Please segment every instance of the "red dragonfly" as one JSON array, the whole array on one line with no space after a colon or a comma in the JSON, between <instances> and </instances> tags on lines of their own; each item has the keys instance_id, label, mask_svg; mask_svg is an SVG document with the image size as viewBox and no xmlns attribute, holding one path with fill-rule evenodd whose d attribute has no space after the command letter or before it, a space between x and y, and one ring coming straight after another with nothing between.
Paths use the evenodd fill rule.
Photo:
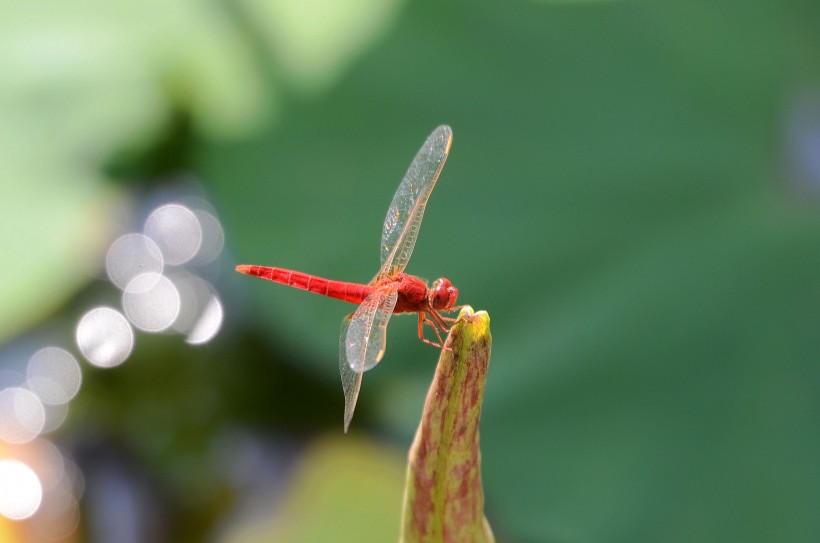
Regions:
<instances>
[{"instance_id":1,"label":"red dragonfly","mask_svg":"<svg viewBox=\"0 0 820 543\"><path fill-rule=\"evenodd\" d=\"M418 313L418 336L423 342L443 348L441 332L448 332L448 322L455 321L439 313L453 310L459 292L447 278L438 278L430 287L420 278L403 273L414 248L427 202L447 158L452 140L452 132L449 126L441 125L429 136L415 157L397 190L385 218L381 241L381 266L375 277L367 284L331 280L297 271L274 267L243 265L235 267L238 272L258 277L357 304L357 310L343 319L340 340L339 365L345 398L344 431L348 430L361 386L363 373L372 368L382 359L386 346L386 328L392 313ZM423 332L425 323L433 328L437 341L426 340Z\"/></svg>"}]
</instances>

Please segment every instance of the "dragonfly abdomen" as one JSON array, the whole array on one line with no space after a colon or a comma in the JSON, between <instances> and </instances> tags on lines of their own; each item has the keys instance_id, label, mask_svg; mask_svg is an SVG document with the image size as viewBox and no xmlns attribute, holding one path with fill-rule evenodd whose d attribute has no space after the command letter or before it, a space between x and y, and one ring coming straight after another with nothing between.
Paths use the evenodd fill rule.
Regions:
<instances>
[{"instance_id":1,"label":"dragonfly abdomen","mask_svg":"<svg viewBox=\"0 0 820 543\"><path fill-rule=\"evenodd\" d=\"M372 288L368 285L356 283L332 280L298 271L281 268L251 265L241 265L236 268L238 272L265 279L296 288L352 303L359 304L372 292Z\"/></svg>"}]
</instances>

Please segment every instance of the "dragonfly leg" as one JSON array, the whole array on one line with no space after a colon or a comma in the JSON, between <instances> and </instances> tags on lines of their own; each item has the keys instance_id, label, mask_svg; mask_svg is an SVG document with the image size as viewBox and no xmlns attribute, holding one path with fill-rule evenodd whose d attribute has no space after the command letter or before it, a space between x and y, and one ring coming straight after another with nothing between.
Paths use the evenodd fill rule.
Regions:
<instances>
[{"instance_id":1,"label":"dragonfly leg","mask_svg":"<svg viewBox=\"0 0 820 543\"><path fill-rule=\"evenodd\" d=\"M451 323L457 322L458 318L449 317L439 314L439 317L444 321ZM459 311L467 305L460 305L458 306L454 306L449 309L443 311L449 313Z\"/></svg>"},{"instance_id":2,"label":"dragonfly leg","mask_svg":"<svg viewBox=\"0 0 820 543\"><path fill-rule=\"evenodd\" d=\"M456 322L457 319L451 319L447 317L443 317L438 311L432 309L427 312L432 320L433 327L440 330L448 333L450 328L445 321Z\"/></svg>"},{"instance_id":3,"label":"dragonfly leg","mask_svg":"<svg viewBox=\"0 0 820 543\"><path fill-rule=\"evenodd\" d=\"M428 318L426 312L419 312L418 325L418 336L421 341L438 348L444 348L444 343L440 334L439 329L435 321ZM433 329L437 337L438 343L431 341L424 337L424 324L429 324Z\"/></svg>"}]
</instances>

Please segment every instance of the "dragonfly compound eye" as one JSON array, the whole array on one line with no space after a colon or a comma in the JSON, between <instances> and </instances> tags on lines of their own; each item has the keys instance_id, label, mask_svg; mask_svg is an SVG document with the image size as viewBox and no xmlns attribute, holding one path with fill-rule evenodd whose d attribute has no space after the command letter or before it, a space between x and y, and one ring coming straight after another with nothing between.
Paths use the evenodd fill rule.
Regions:
<instances>
[{"instance_id":1,"label":"dragonfly compound eye","mask_svg":"<svg viewBox=\"0 0 820 543\"><path fill-rule=\"evenodd\" d=\"M451 282L445 278L438 278L432 285L430 297L430 303L433 308L439 310L448 310L455 304L458 294L458 289L452 286Z\"/></svg>"}]
</instances>

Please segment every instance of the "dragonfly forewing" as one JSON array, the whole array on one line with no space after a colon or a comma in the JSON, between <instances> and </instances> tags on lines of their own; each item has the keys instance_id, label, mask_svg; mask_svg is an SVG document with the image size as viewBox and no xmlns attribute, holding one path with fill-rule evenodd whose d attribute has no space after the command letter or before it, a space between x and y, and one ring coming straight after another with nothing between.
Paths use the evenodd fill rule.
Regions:
<instances>
[{"instance_id":1,"label":"dragonfly forewing","mask_svg":"<svg viewBox=\"0 0 820 543\"><path fill-rule=\"evenodd\" d=\"M393 198L384 222L382 237L380 275L403 271L407 264L414 248L427 202L438 178L448 155L452 140L452 131L449 126L443 125L437 128L427 139L413 160Z\"/></svg>"}]
</instances>

